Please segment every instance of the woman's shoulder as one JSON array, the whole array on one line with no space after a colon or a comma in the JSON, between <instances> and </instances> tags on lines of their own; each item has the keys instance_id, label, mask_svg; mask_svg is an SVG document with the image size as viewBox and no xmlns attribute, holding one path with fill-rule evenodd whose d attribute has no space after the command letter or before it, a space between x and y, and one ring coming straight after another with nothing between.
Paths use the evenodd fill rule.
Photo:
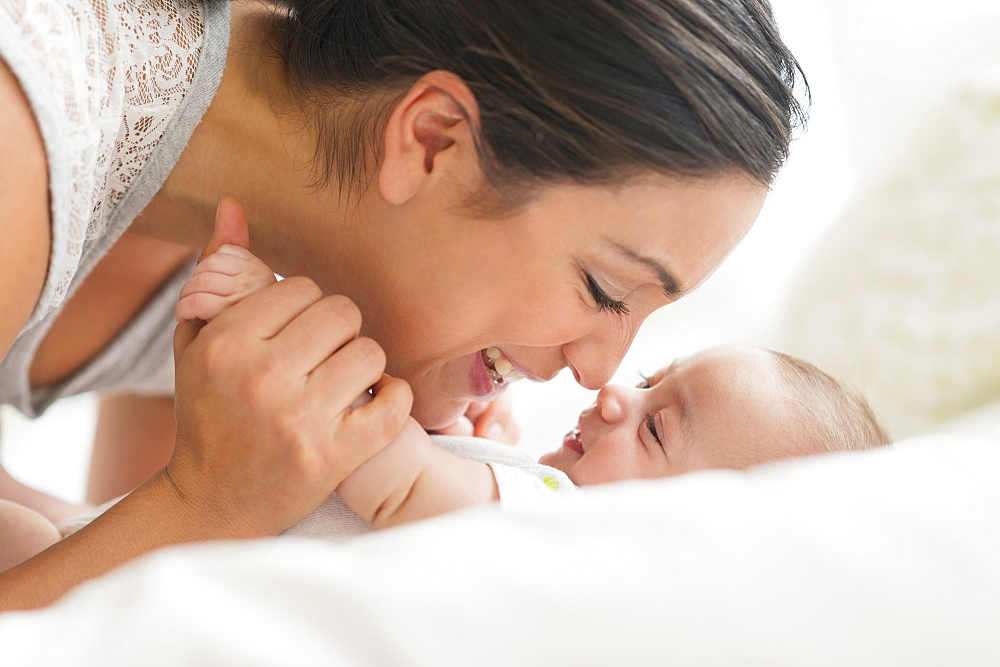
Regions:
<instances>
[{"instance_id":1,"label":"woman's shoulder","mask_svg":"<svg viewBox=\"0 0 1000 667\"><path fill-rule=\"evenodd\" d=\"M4 0L0 5L0 53L19 82L40 129L47 160L52 248L48 279L31 322L35 323L62 303L78 272L108 248L158 188L158 182L147 182L138 197L133 190L151 171L168 173L177 155L159 155L158 147L165 142L182 147L201 114L177 123L182 110L204 91L193 91L199 72L209 17L213 17L215 33L228 42L228 10L226 4L209 0L144 0L126 3L100 3L89 0ZM226 43L214 45L215 62ZM212 66L221 72L225 57ZM211 75L206 96L214 94Z\"/></svg>"}]
</instances>

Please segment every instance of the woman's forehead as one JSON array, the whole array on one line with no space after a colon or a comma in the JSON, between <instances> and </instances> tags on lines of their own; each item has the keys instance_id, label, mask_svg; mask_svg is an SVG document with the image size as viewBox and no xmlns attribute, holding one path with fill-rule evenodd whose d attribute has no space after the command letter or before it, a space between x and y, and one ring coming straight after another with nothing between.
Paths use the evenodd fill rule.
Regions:
<instances>
[{"instance_id":1,"label":"woman's forehead","mask_svg":"<svg viewBox=\"0 0 1000 667\"><path fill-rule=\"evenodd\" d=\"M660 175L648 175L616 186L554 185L533 201L519 216L525 243L547 245L555 252L570 250L578 260L601 265L616 273L649 275L643 281L657 284L670 300L675 300L707 279L750 229L763 203L765 188L753 182L727 175L694 179L681 179Z\"/></svg>"}]
</instances>

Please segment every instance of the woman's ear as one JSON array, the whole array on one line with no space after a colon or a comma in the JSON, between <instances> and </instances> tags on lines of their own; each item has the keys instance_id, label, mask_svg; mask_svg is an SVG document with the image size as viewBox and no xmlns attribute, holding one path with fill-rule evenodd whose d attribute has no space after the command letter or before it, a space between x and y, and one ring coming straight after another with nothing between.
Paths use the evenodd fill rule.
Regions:
<instances>
[{"instance_id":1,"label":"woman's ear","mask_svg":"<svg viewBox=\"0 0 1000 667\"><path fill-rule=\"evenodd\" d=\"M468 165L457 164L462 160L476 159L474 135L479 122L478 106L474 96L461 78L451 72L436 70L422 76L394 108L386 125L383 146L383 159L379 171L379 189L384 199L393 204L403 204L452 168L468 171Z\"/></svg>"}]
</instances>

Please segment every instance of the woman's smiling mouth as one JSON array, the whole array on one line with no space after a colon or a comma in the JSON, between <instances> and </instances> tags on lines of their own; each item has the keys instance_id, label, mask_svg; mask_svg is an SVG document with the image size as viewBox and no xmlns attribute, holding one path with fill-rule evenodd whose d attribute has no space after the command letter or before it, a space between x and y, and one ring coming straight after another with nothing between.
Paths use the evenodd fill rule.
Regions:
<instances>
[{"instance_id":1,"label":"woman's smiling mouth","mask_svg":"<svg viewBox=\"0 0 1000 667\"><path fill-rule=\"evenodd\" d=\"M514 382L525 377L515 369L513 365L502 353L497 347L491 346L481 351L482 358L490 377L496 385L502 385Z\"/></svg>"}]
</instances>

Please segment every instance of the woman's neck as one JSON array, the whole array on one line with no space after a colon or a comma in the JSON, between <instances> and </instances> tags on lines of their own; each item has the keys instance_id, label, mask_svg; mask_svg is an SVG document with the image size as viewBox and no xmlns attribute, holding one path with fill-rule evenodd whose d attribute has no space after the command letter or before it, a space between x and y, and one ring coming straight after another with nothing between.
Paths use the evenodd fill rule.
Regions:
<instances>
[{"instance_id":1,"label":"woman's neck","mask_svg":"<svg viewBox=\"0 0 1000 667\"><path fill-rule=\"evenodd\" d=\"M200 250L210 237L217 203L222 196L233 196L245 206L250 222L251 249L280 273L295 274L308 273L310 259L335 233L342 242L347 199L339 197L337 184L317 188L312 167L316 141L312 125L304 120L302 112L291 98L280 59L266 40L272 8L260 3L233 3L231 38L226 68L217 93L161 191L132 226L131 231ZM315 261L330 262L332 248L327 248Z\"/></svg>"}]
</instances>

